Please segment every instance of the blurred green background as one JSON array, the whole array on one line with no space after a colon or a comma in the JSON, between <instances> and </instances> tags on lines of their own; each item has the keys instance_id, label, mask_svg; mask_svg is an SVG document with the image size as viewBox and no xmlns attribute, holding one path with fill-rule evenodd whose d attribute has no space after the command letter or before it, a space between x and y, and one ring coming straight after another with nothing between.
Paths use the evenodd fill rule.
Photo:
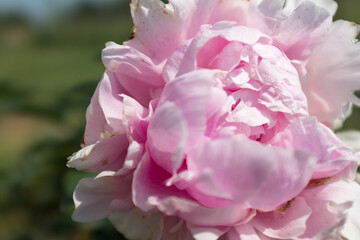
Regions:
<instances>
[{"instance_id":1,"label":"blurred green background","mask_svg":"<svg viewBox=\"0 0 360 240\"><path fill-rule=\"evenodd\" d=\"M106 220L88 224L75 223L70 219L73 210L72 193L78 180L86 175L66 167L67 157L80 148L79 144L84 130L86 108L104 69L101 60L101 51L108 40L120 43L129 38L132 27L131 18L127 1L83 0L63 1L68 4L59 4L62 0L0 0L0 180L0 240L39 240L74 239L78 240L123 239ZM341 18L360 23L360 0L341 0L336 18ZM360 110L355 110L353 116L345 122L345 128L359 128ZM8 6L10 1L19 3Z\"/></svg>"}]
</instances>

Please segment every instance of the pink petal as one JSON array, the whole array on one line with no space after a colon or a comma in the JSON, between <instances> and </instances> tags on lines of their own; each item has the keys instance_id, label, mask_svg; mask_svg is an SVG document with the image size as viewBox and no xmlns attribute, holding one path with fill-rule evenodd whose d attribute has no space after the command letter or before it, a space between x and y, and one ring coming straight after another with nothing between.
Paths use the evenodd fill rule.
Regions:
<instances>
[{"instance_id":1,"label":"pink petal","mask_svg":"<svg viewBox=\"0 0 360 240\"><path fill-rule=\"evenodd\" d=\"M287 57L287 56L278 49L272 45L256 44L254 50L262 59L258 66L258 71L262 81L265 86L262 87L259 102L264 105L269 109L275 112L277 111L286 113L307 115L307 102L306 97L302 91L300 81L296 70Z\"/></svg>"},{"instance_id":2,"label":"pink petal","mask_svg":"<svg viewBox=\"0 0 360 240\"><path fill-rule=\"evenodd\" d=\"M301 197L296 197L294 201L289 208L283 213L274 212L264 213L257 214L257 215L251 222L255 229L261 232L265 235L277 239L293 239L302 235L303 235L307 228L306 223L309 217L312 212L311 208L307 205L306 201Z\"/></svg>"},{"instance_id":3,"label":"pink petal","mask_svg":"<svg viewBox=\"0 0 360 240\"><path fill-rule=\"evenodd\" d=\"M202 0L198 1L190 0L170 0L169 4L165 4L159 0L133 0L131 6L131 10L136 32L135 39L131 40L127 45L133 45L133 42L141 42L151 54L150 57L154 57L160 61L170 56L175 49L186 40L193 37L198 31L201 25L208 23L213 24L221 20L225 20L243 22L245 21L243 13L245 13L248 3L245 1L226 1L224 2L216 0ZM226 13L225 17L220 13Z\"/></svg>"},{"instance_id":4,"label":"pink petal","mask_svg":"<svg viewBox=\"0 0 360 240\"><path fill-rule=\"evenodd\" d=\"M148 106L151 99L158 97L160 91L163 86L163 82L161 74L162 65L156 66L149 57L141 53L135 49L127 46L116 45L115 43L108 43L103 53L103 61L108 71L113 73L115 84L117 84L117 94L125 94L135 99L144 106Z\"/></svg>"},{"instance_id":5,"label":"pink petal","mask_svg":"<svg viewBox=\"0 0 360 240\"><path fill-rule=\"evenodd\" d=\"M102 53L102 59L104 64L107 69L113 72L120 71L126 71L130 75L138 75L139 77L137 79L139 85L144 84L157 87L162 87L164 83L161 77L162 68L161 64L156 65L150 57L146 55L131 47L117 44L112 42L108 42L105 48ZM126 66L121 67L122 63Z\"/></svg>"},{"instance_id":6,"label":"pink petal","mask_svg":"<svg viewBox=\"0 0 360 240\"><path fill-rule=\"evenodd\" d=\"M117 134L113 135L110 133L103 133L104 138L94 144L87 146L71 156L67 164L70 167L78 169L76 170L95 172L100 172L108 170L115 171L119 170L123 165L125 160L126 154L127 149L129 144L127 137L123 134Z\"/></svg>"},{"instance_id":7,"label":"pink petal","mask_svg":"<svg viewBox=\"0 0 360 240\"><path fill-rule=\"evenodd\" d=\"M84 141L85 145L90 145L95 143L100 139L102 132L124 132L124 127L122 123L122 103L121 98L119 95L123 91L117 82L116 77L110 72L106 71L102 79L98 85L94 95L91 100L91 103L87 110L86 117L87 123L84 135Z\"/></svg>"},{"instance_id":8,"label":"pink petal","mask_svg":"<svg viewBox=\"0 0 360 240\"><path fill-rule=\"evenodd\" d=\"M187 149L192 148L197 143L203 139L206 128L207 119L211 117L212 114L221 108L226 99L226 93L212 86L215 79L215 72L208 70L201 70L193 72L183 75L168 83L164 89L159 105L160 105L167 101L174 102L181 111L183 116L186 121L188 132ZM216 102L217 103L212 105L210 104Z\"/></svg>"},{"instance_id":9,"label":"pink petal","mask_svg":"<svg viewBox=\"0 0 360 240\"><path fill-rule=\"evenodd\" d=\"M304 60L311 54L311 50L319 44L324 38L328 28L331 23L331 14L325 9L319 6L312 1L302 1L295 9L288 8L286 12L283 9L284 0L263 0L259 5L251 3L248 18L248 23L250 27L254 27L268 35L274 40L274 45L283 50L290 59ZM293 11L288 12L289 9Z\"/></svg>"},{"instance_id":10,"label":"pink petal","mask_svg":"<svg viewBox=\"0 0 360 240\"><path fill-rule=\"evenodd\" d=\"M148 134L147 148L153 160L159 165L171 173L175 173L182 164L184 157L187 138L188 138L187 125L180 110L177 105L171 102L166 102L158 108L151 120L148 130Z\"/></svg>"},{"instance_id":11,"label":"pink petal","mask_svg":"<svg viewBox=\"0 0 360 240\"><path fill-rule=\"evenodd\" d=\"M188 50L185 54L181 64L179 68L178 76L187 72L189 72L197 69L197 58L200 49L205 52L202 48L210 41L208 48L212 49L212 45L217 46L215 45L225 46L225 42L237 41L245 44L252 45L258 42L267 43L271 43L271 39L266 35L255 29L237 25L233 22L220 22L213 25L203 25L201 29L189 46ZM205 53L208 55L208 52ZM201 58L201 55L198 57Z\"/></svg>"},{"instance_id":12,"label":"pink petal","mask_svg":"<svg viewBox=\"0 0 360 240\"><path fill-rule=\"evenodd\" d=\"M196 175L195 179L191 184L193 190L192 194L203 204L211 202L212 198L228 199L246 207L265 210L272 210L297 195L307 184L310 179L315 163L315 159L311 157L303 151L297 151L293 152L274 147L264 146L257 142L252 141L240 135L232 138L216 140L199 145L190 152L187 159L188 171Z\"/></svg>"},{"instance_id":13,"label":"pink petal","mask_svg":"<svg viewBox=\"0 0 360 240\"><path fill-rule=\"evenodd\" d=\"M245 225L240 225L235 227L228 232L227 234L228 240L261 240L255 230L251 225L252 224L243 224Z\"/></svg>"},{"instance_id":14,"label":"pink petal","mask_svg":"<svg viewBox=\"0 0 360 240\"><path fill-rule=\"evenodd\" d=\"M148 211L155 208L161 200L170 196L179 197L183 197L188 198L187 194L173 186L166 186L165 184L167 180L171 177L171 174L156 164L150 157L146 152L134 173L134 175L132 187L133 201L135 205L144 211Z\"/></svg>"},{"instance_id":15,"label":"pink petal","mask_svg":"<svg viewBox=\"0 0 360 240\"><path fill-rule=\"evenodd\" d=\"M151 101L149 105L149 109L144 107L134 99L126 95L120 95L123 99L122 119L124 127L126 128L127 134L131 140L134 140L140 143L145 143L147 138L147 130L150 119L153 113L152 105L155 101Z\"/></svg>"},{"instance_id":16,"label":"pink petal","mask_svg":"<svg viewBox=\"0 0 360 240\"><path fill-rule=\"evenodd\" d=\"M134 171L137 167L143 155L144 151L144 147L143 145L138 143L135 141L133 141L129 146L127 150L127 154L123 165L121 169L115 174L118 175L126 175Z\"/></svg>"},{"instance_id":17,"label":"pink petal","mask_svg":"<svg viewBox=\"0 0 360 240\"><path fill-rule=\"evenodd\" d=\"M174 196L169 195L170 197L165 198L157 203L158 209L162 212L167 215L178 216L183 219L188 223L193 225L210 227L229 226L243 223L247 222L252 219L255 214L255 211L251 209L244 209L243 206L234 204L234 205L228 207L216 208L212 208L206 207L188 198L182 198Z\"/></svg>"},{"instance_id":18,"label":"pink petal","mask_svg":"<svg viewBox=\"0 0 360 240\"><path fill-rule=\"evenodd\" d=\"M359 193L359 188L352 182L348 180L341 180L341 179L325 185L309 188L302 192L300 196L304 198L309 206L312 210L312 213L306 224L306 231L302 237L304 238L319 239L323 240L330 239L329 236L336 234L343 225L347 211L349 210L355 199L359 197L355 195Z\"/></svg>"},{"instance_id":19,"label":"pink petal","mask_svg":"<svg viewBox=\"0 0 360 240\"><path fill-rule=\"evenodd\" d=\"M320 122L329 123L334 126L336 120L342 122L345 118L349 110L349 105L354 91L360 89L360 72L358 67L360 64L360 49L359 44L354 43L358 30L357 25L344 21L340 20L333 23L332 27L323 44L316 48L310 58L306 66L308 73L306 77L302 82L303 89L308 99L310 114L317 117Z\"/></svg>"},{"instance_id":20,"label":"pink petal","mask_svg":"<svg viewBox=\"0 0 360 240\"><path fill-rule=\"evenodd\" d=\"M338 139L334 133L330 129L319 123L312 117L308 117L306 118L300 118L291 123L286 130L275 138L273 144L279 146L289 149L301 149L307 151L308 153L316 156L318 160L314 170L312 178L325 178L336 174L342 171L347 167L350 167L352 174L356 171L358 159L346 145Z\"/></svg>"},{"instance_id":21,"label":"pink petal","mask_svg":"<svg viewBox=\"0 0 360 240\"><path fill-rule=\"evenodd\" d=\"M131 178L105 177L101 177L99 178L85 178L79 181L74 193L75 210L72 217L75 221L82 222L88 222L98 220L109 216L111 212L110 206L114 201L119 200L115 203L117 210L126 211L133 206L131 199L127 197L131 195Z\"/></svg>"}]
</instances>

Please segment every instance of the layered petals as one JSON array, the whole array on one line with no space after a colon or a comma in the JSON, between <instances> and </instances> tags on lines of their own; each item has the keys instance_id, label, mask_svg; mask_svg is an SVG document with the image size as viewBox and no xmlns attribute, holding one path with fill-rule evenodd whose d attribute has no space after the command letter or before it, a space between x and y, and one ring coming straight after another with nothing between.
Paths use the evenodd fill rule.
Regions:
<instances>
[{"instance_id":1,"label":"layered petals","mask_svg":"<svg viewBox=\"0 0 360 240\"><path fill-rule=\"evenodd\" d=\"M82 149L69 158L68 166L78 170L99 173L95 178L85 178L80 181L74 193L75 210L73 218L81 223L108 217L118 231L130 240L335 240L345 239L354 240L360 238L360 223L358 219L360 186L354 181L360 158L357 132L335 134L334 129L340 126L350 112L352 105L360 102L353 92L360 90L359 45L355 39L359 27L343 20L331 22L338 5L334 0L168 0L132 0L130 5L134 26L131 39L119 45L110 41L103 50L102 58L106 71L95 92L86 115L87 122Z\"/></svg>"},{"instance_id":2,"label":"layered petals","mask_svg":"<svg viewBox=\"0 0 360 240\"><path fill-rule=\"evenodd\" d=\"M236 1L198 0L200 1L190 0L183 1L177 0L170 0L168 5L159 0L133 0L131 3L131 11L136 31L134 39L126 44L138 46L139 42L146 47L145 51L151 56L161 61L169 57L175 49L185 41L195 36L201 25L208 23L213 24L219 21L227 20L232 21L244 22L245 20L241 13L246 13L248 2L244 0Z\"/></svg>"},{"instance_id":3,"label":"layered petals","mask_svg":"<svg viewBox=\"0 0 360 240\"><path fill-rule=\"evenodd\" d=\"M121 93L125 94L135 99L144 106L147 106L152 99L158 97L164 84L161 75L161 64L155 64L148 56L129 46L122 46L111 42L107 43L106 47L103 51L102 56L103 62L108 71L112 72L118 85L118 88L122 89Z\"/></svg>"},{"instance_id":4,"label":"layered petals","mask_svg":"<svg viewBox=\"0 0 360 240\"><path fill-rule=\"evenodd\" d=\"M352 177L358 165L359 158L353 154L352 150L339 140L336 136L330 129L319 123L312 116L307 118L300 118L296 120L285 130L277 136L274 139L272 144L289 149L301 149L313 154L318 158L317 163L312 176L313 179L320 179L335 175L343 171L348 167L351 167Z\"/></svg>"},{"instance_id":5,"label":"layered petals","mask_svg":"<svg viewBox=\"0 0 360 240\"><path fill-rule=\"evenodd\" d=\"M360 74L357 69L360 64L360 45L354 42L359 30L357 25L343 20L338 20L332 24L330 32L327 35L326 42L315 49L306 65L307 74L302 82L304 91L307 96L309 104L309 113L317 117L319 121L330 124L334 127L341 125L342 121L347 117L354 91L360 89Z\"/></svg>"}]
</instances>

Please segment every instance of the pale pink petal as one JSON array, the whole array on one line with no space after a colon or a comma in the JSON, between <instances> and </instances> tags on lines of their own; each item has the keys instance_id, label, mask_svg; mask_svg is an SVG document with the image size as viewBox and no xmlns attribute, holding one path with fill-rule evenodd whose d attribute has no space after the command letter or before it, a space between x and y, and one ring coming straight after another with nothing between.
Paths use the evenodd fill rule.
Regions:
<instances>
[{"instance_id":1,"label":"pale pink petal","mask_svg":"<svg viewBox=\"0 0 360 240\"><path fill-rule=\"evenodd\" d=\"M187 125L180 110L175 103L170 102L166 102L159 107L158 107L149 125L147 136L148 136L147 149L152 159L160 166L171 173L175 173L181 165L182 165L185 153L185 148L187 144L188 132Z\"/></svg>"},{"instance_id":2,"label":"pale pink petal","mask_svg":"<svg viewBox=\"0 0 360 240\"><path fill-rule=\"evenodd\" d=\"M121 98L118 94L122 93L122 89L117 82L116 77L113 73L106 71L102 79L98 85L94 95L91 100L91 104L89 106L87 110L86 117L87 123L84 135L84 145L90 145L95 143L100 139L102 132L117 132L121 133L125 131L122 121L122 103Z\"/></svg>"},{"instance_id":3,"label":"pale pink petal","mask_svg":"<svg viewBox=\"0 0 360 240\"><path fill-rule=\"evenodd\" d=\"M340 180L342 179L324 185L315 187L311 187L302 192L300 196L304 198L309 206L312 210L312 213L306 224L307 224L306 231L302 237L305 238L326 240L331 238L325 238L337 233L344 223L348 211L351 207L353 203L359 197L355 195L359 193L358 186L355 186L354 183L348 180Z\"/></svg>"},{"instance_id":4,"label":"pale pink petal","mask_svg":"<svg viewBox=\"0 0 360 240\"><path fill-rule=\"evenodd\" d=\"M176 217L163 215L160 226L161 228L158 240L194 240L194 239L191 233L187 227L185 221L180 218Z\"/></svg>"},{"instance_id":5,"label":"pale pink petal","mask_svg":"<svg viewBox=\"0 0 360 240\"><path fill-rule=\"evenodd\" d=\"M134 140L140 143L145 143L147 136L146 136L149 120L153 113L152 105L154 102L154 100L149 103L149 109L144 107L138 102L134 99L126 95L119 95L123 98L122 121L130 140Z\"/></svg>"},{"instance_id":6,"label":"pale pink petal","mask_svg":"<svg viewBox=\"0 0 360 240\"><path fill-rule=\"evenodd\" d=\"M271 37L274 41L274 45L282 50L291 59L305 60L311 54L311 50L319 44L324 38L331 23L332 17L330 12L311 1L302 1L296 8L289 12L284 10L283 9L284 0L262 0L257 6L256 1L251 1L248 17L248 23L250 27L255 27Z\"/></svg>"},{"instance_id":7,"label":"pale pink petal","mask_svg":"<svg viewBox=\"0 0 360 240\"><path fill-rule=\"evenodd\" d=\"M181 111L183 116L186 121L188 132L187 149L192 148L197 143L203 139L206 128L207 119L211 117L211 115L222 107L222 103L226 102L226 93L213 86L213 80L216 73L210 70L200 70L198 71L192 72L183 75L168 83L164 89L159 105L160 105L167 101L173 102ZM217 104L210 104L215 102Z\"/></svg>"},{"instance_id":8,"label":"pale pink petal","mask_svg":"<svg viewBox=\"0 0 360 240\"><path fill-rule=\"evenodd\" d=\"M229 240L262 240L262 238L260 238L255 230L251 225L252 224L249 223L245 224L234 227L232 231L229 231L228 236L229 234Z\"/></svg>"},{"instance_id":9,"label":"pale pink petal","mask_svg":"<svg viewBox=\"0 0 360 240\"><path fill-rule=\"evenodd\" d=\"M102 53L102 60L105 66L109 71L114 72L120 71L125 72L130 75L136 75L140 78L136 78L138 82L138 85L145 84L150 86L159 87L163 87L164 83L161 77L162 68L161 64L156 65L150 57L146 55L131 47L117 44L112 42L108 42L105 48Z\"/></svg>"},{"instance_id":10,"label":"pale pink petal","mask_svg":"<svg viewBox=\"0 0 360 240\"><path fill-rule=\"evenodd\" d=\"M240 225L233 228L227 233L227 239L230 240L262 240L258 235L255 230L251 225L252 224L243 224L245 225Z\"/></svg>"},{"instance_id":11,"label":"pale pink petal","mask_svg":"<svg viewBox=\"0 0 360 240\"><path fill-rule=\"evenodd\" d=\"M251 209L245 209L240 205L233 205L228 207L216 208L212 208L206 207L188 198L181 198L174 196L170 196L157 203L158 209L162 212L167 215L178 216L180 217L190 224L199 226L214 227L225 226L229 226L248 222L254 217L255 211Z\"/></svg>"},{"instance_id":12,"label":"pale pink petal","mask_svg":"<svg viewBox=\"0 0 360 240\"><path fill-rule=\"evenodd\" d=\"M161 200L169 196L188 197L187 193L180 190L173 186L166 186L166 182L171 176L171 174L156 164L150 157L146 152L134 173L132 188L133 200L135 205L144 211L148 211L155 208Z\"/></svg>"},{"instance_id":13,"label":"pale pink petal","mask_svg":"<svg viewBox=\"0 0 360 240\"><path fill-rule=\"evenodd\" d=\"M185 16L179 16L174 12L174 8L170 5L165 5L161 0L133 0L130 5L134 24L136 29L135 38L139 40L145 47L151 51L152 56L148 56L152 58L156 56L159 59L163 59L169 56L174 49L184 40L182 29L183 21L182 17L188 17L188 10L184 10ZM189 6L194 6L194 1L188 1L191 5Z\"/></svg>"},{"instance_id":14,"label":"pale pink petal","mask_svg":"<svg viewBox=\"0 0 360 240\"><path fill-rule=\"evenodd\" d=\"M343 121L347 115L352 97L354 91L360 89L360 73L359 69L360 61L360 45L354 43L356 35L358 34L358 26L349 22L340 20L333 23L325 42L315 49L306 66L308 73L302 83L303 89L308 99L310 114L317 117L320 122L328 123L334 126L335 120Z\"/></svg>"},{"instance_id":15,"label":"pale pink petal","mask_svg":"<svg viewBox=\"0 0 360 240\"><path fill-rule=\"evenodd\" d=\"M199 145L190 152L187 158L188 171L194 174L197 178L191 182L191 186L194 190L190 193L195 196L201 203L206 204L213 198L221 198L236 202L246 207L265 210L271 210L275 209L298 194L307 184L310 179L315 163L315 159L311 157L303 151L287 151L280 148L264 146L257 142L252 141L242 136L237 136L229 139L221 139ZM199 196L195 193L199 192Z\"/></svg>"},{"instance_id":16,"label":"pale pink petal","mask_svg":"<svg viewBox=\"0 0 360 240\"><path fill-rule=\"evenodd\" d=\"M360 239L360 219L359 215L360 211L360 188L359 184L355 183L352 183L353 187L353 190L352 190L355 194L356 198L353 204L353 205L348 211L345 224L343 229L341 231L341 235L346 238L350 240L353 239Z\"/></svg>"},{"instance_id":17,"label":"pale pink petal","mask_svg":"<svg viewBox=\"0 0 360 240\"><path fill-rule=\"evenodd\" d=\"M248 105L242 102L237 105L237 106L226 119L229 122L244 123L252 127L256 126L260 126L264 124L269 124L270 120L269 120L268 116L264 115L264 114L259 108L246 106Z\"/></svg>"},{"instance_id":18,"label":"pale pink petal","mask_svg":"<svg viewBox=\"0 0 360 240\"><path fill-rule=\"evenodd\" d=\"M159 0L133 0L131 4L131 10L134 23L136 30L135 38L128 42L128 45L139 46L139 42L146 47L146 51L150 52L150 57L154 57L160 61L170 56L173 51L186 40L191 38L196 35L201 25L208 23L213 24L222 20L244 22L248 2L243 0L239 1L198 0L200 1L190 0L170 0L168 5ZM132 44L135 40L136 44ZM226 12L226 15L221 14Z\"/></svg>"},{"instance_id":19,"label":"pale pink petal","mask_svg":"<svg viewBox=\"0 0 360 240\"><path fill-rule=\"evenodd\" d=\"M258 66L258 72L263 82L266 86L262 86L259 102L271 110L294 114L298 114L307 115L307 102L306 97L302 91L300 81L296 70L287 57L280 50L273 46L261 44L255 44L254 50L262 59Z\"/></svg>"},{"instance_id":20,"label":"pale pink petal","mask_svg":"<svg viewBox=\"0 0 360 240\"><path fill-rule=\"evenodd\" d=\"M113 80L117 86L116 90L118 95L123 93L135 99L144 106L148 106L151 99L158 97L159 93L164 84L162 78L161 70L163 66L161 65L155 65L150 58L131 47L118 45L114 43L108 43L103 52L103 62L108 72L111 72L113 76Z\"/></svg>"},{"instance_id":21,"label":"pale pink petal","mask_svg":"<svg viewBox=\"0 0 360 240\"><path fill-rule=\"evenodd\" d=\"M352 150L339 140L331 130L325 126L317 122L315 118L311 117L300 118L291 123L286 130L275 137L272 144L289 149L301 149L306 151L311 154L315 155L317 158L317 162L312 178L324 178L335 175L349 167L351 168L351 172L355 172L357 167L358 158L353 154Z\"/></svg>"},{"instance_id":22,"label":"pale pink petal","mask_svg":"<svg viewBox=\"0 0 360 240\"><path fill-rule=\"evenodd\" d=\"M75 221L82 222L87 222L101 219L109 216L111 212L110 205L116 200L120 200L115 203L117 210L127 211L132 205L131 199L127 198L131 195L131 178L105 177L100 177L98 178L85 178L79 181L74 193L75 210L72 217Z\"/></svg>"},{"instance_id":23,"label":"pale pink petal","mask_svg":"<svg viewBox=\"0 0 360 240\"><path fill-rule=\"evenodd\" d=\"M144 147L143 145L136 142L136 141L132 141L127 150L127 154L123 165L121 169L115 174L118 175L126 175L134 171L138 165L143 155L144 151Z\"/></svg>"},{"instance_id":24,"label":"pale pink petal","mask_svg":"<svg viewBox=\"0 0 360 240\"><path fill-rule=\"evenodd\" d=\"M311 208L307 204L303 197L296 197L289 207L284 213L274 212L262 213L258 213L254 219L248 224L253 224L254 228L261 232L265 235L277 239L293 239L302 235L303 235L307 228L306 223L308 219L312 212Z\"/></svg>"},{"instance_id":25,"label":"pale pink petal","mask_svg":"<svg viewBox=\"0 0 360 240\"><path fill-rule=\"evenodd\" d=\"M109 219L116 229L120 232L129 240L141 240L156 239L157 235L159 231L161 219L161 214L157 212L156 213L152 212L142 212L139 208L134 208L129 211L119 212L115 212L110 215Z\"/></svg>"},{"instance_id":26,"label":"pale pink petal","mask_svg":"<svg viewBox=\"0 0 360 240\"><path fill-rule=\"evenodd\" d=\"M271 43L271 39L266 35L255 29L237 25L233 22L220 22L213 25L203 25L197 35L194 39L190 44L182 60L182 62L179 66L178 76L183 74L197 69L197 61L201 60L201 55L207 55L208 61L212 59L211 56L215 54L209 54L209 51L216 53L216 49L213 49L212 46L220 46L220 51L222 47L225 47L227 43L233 41L237 41L245 44L252 45L258 42L265 43ZM206 53L200 51L206 51L207 47L209 50ZM204 50L202 48L205 46ZM200 54L198 57L198 53Z\"/></svg>"},{"instance_id":27,"label":"pale pink petal","mask_svg":"<svg viewBox=\"0 0 360 240\"><path fill-rule=\"evenodd\" d=\"M70 157L67 166L83 171L98 172L107 171L105 170L117 171L123 166L127 152L129 144L128 140L125 134L112 134L107 132L102 134L102 139L96 143L85 147L74 154Z\"/></svg>"},{"instance_id":28,"label":"pale pink petal","mask_svg":"<svg viewBox=\"0 0 360 240\"><path fill-rule=\"evenodd\" d=\"M334 0L311 0L312 2L328 11L333 15L335 15L336 11L337 11L338 5ZM285 5L285 10L290 12L297 8L302 2L307 1L305 0L286 0Z\"/></svg>"},{"instance_id":29,"label":"pale pink petal","mask_svg":"<svg viewBox=\"0 0 360 240\"><path fill-rule=\"evenodd\" d=\"M92 96L90 105L88 107L86 113L86 122L87 122L84 135L82 145L87 146L91 145L95 143L99 140L101 133L105 131L112 131L111 127L109 127L106 121L103 110L102 110L98 100L99 94L99 85L98 85L93 96Z\"/></svg>"}]
</instances>

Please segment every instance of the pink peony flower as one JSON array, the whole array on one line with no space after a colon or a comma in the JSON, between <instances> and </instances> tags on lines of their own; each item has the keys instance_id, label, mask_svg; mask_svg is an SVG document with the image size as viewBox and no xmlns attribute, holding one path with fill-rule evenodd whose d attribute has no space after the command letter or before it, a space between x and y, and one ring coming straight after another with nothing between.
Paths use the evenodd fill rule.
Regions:
<instances>
[{"instance_id":1,"label":"pink peony flower","mask_svg":"<svg viewBox=\"0 0 360 240\"><path fill-rule=\"evenodd\" d=\"M167 5L159 0L134 0L130 5L135 27L133 32L134 38L121 45L109 42L103 52L103 60L106 71L94 94L87 112L87 124L84 136L84 147L69 158L68 166L84 171L99 173L95 178L85 178L80 181L74 193L75 209L73 220L84 222L107 218L129 239L138 240L267 240L271 239L312 240L360 239L360 219L356 211L360 210L360 187L354 180L360 157L356 146L348 147L332 132L347 116L352 104L357 102L354 91L360 89L360 49L355 40L358 30L357 25L342 20L331 22L337 6L333 0L170 0ZM350 135L343 134L342 139Z\"/></svg>"}]
</instances>

